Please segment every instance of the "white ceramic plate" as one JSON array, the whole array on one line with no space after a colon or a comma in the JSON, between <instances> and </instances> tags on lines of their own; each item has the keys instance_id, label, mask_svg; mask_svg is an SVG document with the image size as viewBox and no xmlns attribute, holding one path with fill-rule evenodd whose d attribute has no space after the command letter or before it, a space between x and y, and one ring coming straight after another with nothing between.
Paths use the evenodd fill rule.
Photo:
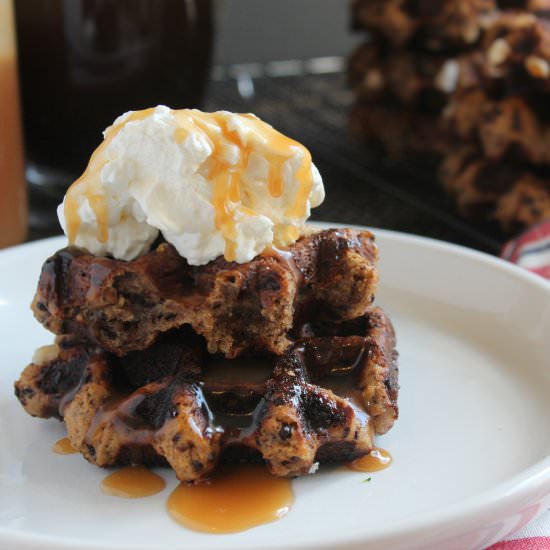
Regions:
<instances>
[{"instance_id":1,"label":"white ceramic plate","mask_svg":"<svg viewBox=\"0 0 550 550\"><path fill-rule=\"evenodd\" d=\"M480 549L515 531L549 504L550 487L550 284L489 256L448 244L390 232L376 231L381 254L381 285L378 301L390 313L397 329L401 371L400 418L395 428L378 442L396 458L390 469L374 474L332 470L293 482L296 504L283 520L233 535L206 535L184 529L169 519L164 503L177 481L169 470L159 470L168 482L164 493L141 500L125 500L103 495L99 486L105 472L88 464L79 455L57 456L50 451L52 443L65 434L60 422L33 419L26 415L13 396L12 383L38 346L50 342L52 337L33 320L29 307L43 259L65 243L62 239L49 239L0 252L0 508L0 548L10 549L225 549L361 549ZM370 483L361 483L370 474Z\"/></svg>"}]
</instances>

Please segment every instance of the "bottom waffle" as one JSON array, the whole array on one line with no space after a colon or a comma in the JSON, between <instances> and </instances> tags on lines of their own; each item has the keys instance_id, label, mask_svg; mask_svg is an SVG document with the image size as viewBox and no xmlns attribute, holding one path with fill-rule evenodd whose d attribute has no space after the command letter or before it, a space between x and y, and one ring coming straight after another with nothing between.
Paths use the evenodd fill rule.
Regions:
<instances>
[{"instance_id":1,"label":"bottom waffle","mask_svg":"<svg viewBox=\"0 0 550 550\"><path fill-rule=\"evenodd\" d=\"M390 320L380 308L372 308L366 315L353 321L303 326L299 341L276 359L255 358L228 360L209 355L203 339L186 327L164 334L148 349L117 357L69 336L58 337L55 345L39 349L15 385L16 395L29 414L43 418L56 417L64 420L71 443L89 461L99 466L134 464L168 463L181 481L195 482L207 477L221 460L263 460L274 475L295 476L314 472L318 463L352 460L372 451L374 434L388 431L397 417L397 356L394 331Z\"/></svg>"}]
</instances>

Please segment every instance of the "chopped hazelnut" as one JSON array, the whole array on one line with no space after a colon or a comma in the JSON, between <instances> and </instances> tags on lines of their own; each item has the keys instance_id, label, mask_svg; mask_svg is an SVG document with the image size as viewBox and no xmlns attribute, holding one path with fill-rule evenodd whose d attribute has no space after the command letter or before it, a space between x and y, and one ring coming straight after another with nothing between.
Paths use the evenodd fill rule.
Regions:
<instances>
[{"instance_id":1,"label":"chopped hazelnut","mask_svg":"<svg viewBox=\"0 0 550 550\"><path fill-rule=\"evenodd\" d=\"M511 48L504 38L499 38L492 43L487 52L487 58L488 62L491 66L495 66L499 65L505 61L511 53Z\"/></svg>"},{"instance_id":2,"label":"chopped hazelnut","mask_svg":"<svg viewBox=\"0 0 550 550\"><path fill-rule=\"evenodd\" d=\"M364 79L364 83L366 88L372 90L377 90L381 89L384 85L384 78L380 70L376 69L372 69L367 72Z\"/></svg>"},{"instance_id":3,"label":"chopped hazelnut","mask_svg":"<svg viewBox=\"0 0 550 550\"><path fill-rule=\"evenodd\" d=\"M529 56L525 61L525 67L531 76L541 79L545 79L549 77L550 73L550 67L549 63L545 60L539 57L533 56Z\"/></svg>"}]
</instances>

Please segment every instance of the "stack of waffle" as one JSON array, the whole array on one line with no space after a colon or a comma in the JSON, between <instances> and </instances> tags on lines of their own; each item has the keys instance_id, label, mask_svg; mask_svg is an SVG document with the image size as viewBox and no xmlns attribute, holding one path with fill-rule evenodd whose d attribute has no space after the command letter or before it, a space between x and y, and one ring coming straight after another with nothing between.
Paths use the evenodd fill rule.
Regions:
<instances>
[{"instance_id":1,"label":"stack of waffle","mask_svg":"<svg viewBox=\"0 0 550 550\"><path fill-rule=\"evenodd\" d=\"M272 250L242 265L219 258L202 267L189 266L170 244L163 241L141 257L128 262L94 256L74 248L60 250L44 263L33 305L36 318L57 337L54 345L39 349L15 385L16 395L27 412L35 417L63 419L72 445L89 461L100 466L143 463L168 463L182 481L195 482L209 476L221 460L263 460L276 476L294 476L314 472L319 462L352 460L372 451L375 433L388 432L397 417L397 370L394 332L389 318L373 302L378 280L376 247L371 233L343 229L308 233L285 251Z\"/></svg>"},{"instance_id":2,"label":"stack of waffle","mask_svg":"<svg viewBox=\"0 0 550 550\"><path fill-rule=\"evenodd\" d=\"M353 5L353 24L356 29L368 31L367 41L352 54L349 65L349 77L357 98L350 120L353 132L364 141L381 143L390 153L399 156L405 153L426 153L440 155L449 148L448 138L441 125L441 115L451 96L460 84L462 78L468 79L468 71L461 68L461 55L475 47L481 38L484 18L492 14L495 8L494 0L468 0L459 2L451 0L418 1L392 0L356 0Z\"/></svg>"},{"instance_id":3,"label":"stack of waffle","mask_svg":"<svg viewBox=\"0 0 550 550\"><path fill-rule=\"evenodd\" d=\"M443 158L440 173L441 182L455 199L460 212L467 216L497 220L504 230L513 232L550 217L550 140L550 127L550 22L547 18L550 0L477 0L418 2L399 0L357 0L353 7L355 26L370 30L371 38L354 53L350 60L350 78L358 98L351 117L351 126L355 134L367 141L378 141L392 154L429 153Z\"/></svg>"},{"instance_id":4,"label":"stack of waffle","mask_svg":"<svg viewBox=\"0 0 550 550\"><path fill-rule=\"evenodd\" d=\"M447 190L455 197L460 212L468 216L496 219L506 231L515 232L550 217L550 19L546 19L543 13L516 10L501 12L487 22L479 51L469 56L469 65L476 74L469 84L457 89L444 113L443 124L456 139L457 147L445 155L440 171L440 178ZM548 0L527 3L538 10L550 6Z\"/></svg>"}]
</instances>

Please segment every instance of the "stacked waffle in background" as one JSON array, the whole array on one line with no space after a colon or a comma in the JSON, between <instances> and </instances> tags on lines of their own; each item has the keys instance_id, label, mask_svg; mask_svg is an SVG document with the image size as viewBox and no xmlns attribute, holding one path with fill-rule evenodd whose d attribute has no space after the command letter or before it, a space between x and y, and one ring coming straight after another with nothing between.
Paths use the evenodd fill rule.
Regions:
<instances>
[{"instance_id":1,"label":"stacked waffle in background","mask_svg":"<svg viewBox=\"0 0 550 550\"><path fill-rule=\"evenodd\" d=\"M353 5L353 24L356 29L368 31L367 41L352 54L349 65L349 76L357 98L350 120L354 134L368 143L379 142L391 153L397 156L409 153L426 153L440 155L448 149L448 139L441 126L441 115L461 78L467 78L467 71L460 71L460 55L476 46L481 37L483 18L494 12L495 5L493 0L413 2L401 0L357 0Z\"/></svg>"},{"instance_id":2,"label":"stacked waffle in background","mask_svg":"<svg viewBox=\"0 0 550 550\"><path fill-rule=\"evenodd\" d=\"M358 97L350 119L353 133L368 142L379 142L393 155L428 153L442 159L439 179L455 199L460 212L466 216L496 220L505 231L513 232L550 217L550 145L548 128L550 111L547 106L550 99L550 23L547 14L550 4L549 0L509 1L477 0L418 2L399 0L357 0L353 6L354 27L370 31L370 38L351 55L348 75Z\"/></svg>"},{"instance_id":3,"label":"stacked waffle in background","mask_svg":"<svg viewBox=\"0 0 550 550\"><path fill-rule=\"evenodd\" d=\"M456 139L457 147L445 155L440 171L441 182L456 199L460 212L468 216L496 219L507 232L515 232L550 217L550 21L541 13L515 10L501 12L488 22L478 51L469 55L470 69L477 73L470 83L457 89L444 113L443 124ZM546 7L550 8L550 2L545 0ZM535 8L542 8L539 1Z\"/></svg>"}]
</instances>

